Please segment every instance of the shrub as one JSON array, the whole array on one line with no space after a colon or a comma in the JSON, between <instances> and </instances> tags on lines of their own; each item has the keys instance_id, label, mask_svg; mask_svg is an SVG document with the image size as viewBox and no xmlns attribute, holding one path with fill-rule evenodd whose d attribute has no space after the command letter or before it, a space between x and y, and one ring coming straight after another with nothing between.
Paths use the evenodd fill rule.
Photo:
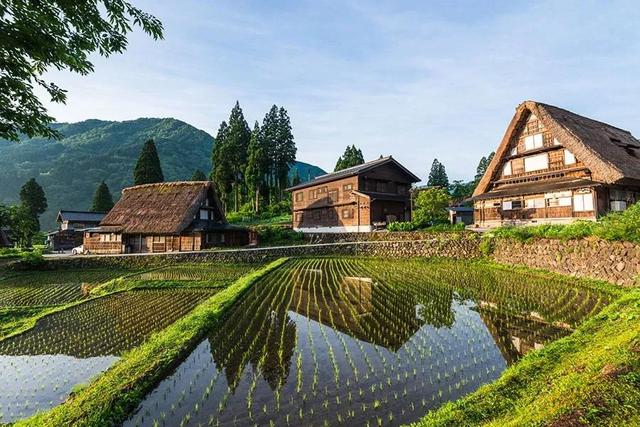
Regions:
<instances>
[{"instance_id":1,"label":"shrub","mask_svg":"<svg viewBox=\"0 0 640 427\"><path fill-rule=\"evenodd\" d=\"M448 193L445 189L432 187L419 192L415 200L415 205L413 219L417 224L426 225L431 225L435 223L442 223L448 220L446 209L449 205L451 201L450 195Z\"/></svg>"},{"instance_id":2,"label":"shrub","mask_svg":"<svg viewBox=\"0 0 640 427\"><path fill-rule=\"evenodd\" d=\"M388 231L397 232L404 232L413 231L417 228L416 227L415 223L411 222L392 222L387 225L387 229Z\"/></svg>"}]
</instances>

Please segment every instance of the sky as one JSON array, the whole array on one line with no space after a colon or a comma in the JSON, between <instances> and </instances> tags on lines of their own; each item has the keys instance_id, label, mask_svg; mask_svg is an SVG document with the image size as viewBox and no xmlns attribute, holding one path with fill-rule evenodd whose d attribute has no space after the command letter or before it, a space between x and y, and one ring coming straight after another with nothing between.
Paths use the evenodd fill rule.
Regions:
<instances>
[{"instance_id":1,"label":"sky","mask_svg":"<svg viewBox=\"0 0 640 427\"><path fill-rule=\"evenodd\" d=\"M251 128L273 104L287 108L291 118L299 159L331 171L347 145L353 144L362 149L366 160L390 154L424 180L435 157L445 164L450 179L472 179L479 159L497 147L518 104L525 100L543 101L631 131L636 137L640 137L640 9L636 1L406 1L294 0L290 1L130 0L134 5L160 18L165 28L165 40L154 41L139 30L130 35L127 52L107 58L94 57L95 72L86 77L63 71L50 72L46 77L69 91L67 105L46 104L57 121L72 122L88 119L129 120L141 117L175 117L214 135L238 99Z\"/></svg>"}]
</instances>

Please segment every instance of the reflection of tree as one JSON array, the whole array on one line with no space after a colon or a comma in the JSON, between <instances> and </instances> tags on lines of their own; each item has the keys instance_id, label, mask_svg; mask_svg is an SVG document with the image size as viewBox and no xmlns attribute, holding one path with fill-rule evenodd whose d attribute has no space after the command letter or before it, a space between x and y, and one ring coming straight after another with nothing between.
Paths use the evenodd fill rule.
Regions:
<instances>
[{"instance_id":1,"label":"reflection of tree","mask_svg":"<svg viewBox=\"0 0 640 427\"><path fill-rule=\"evenodd\" d=\"M453 308L454 291L450 288L444 287L431 286L427 294L419 294L415 296L417 304L416 309L418 317L423 323L437 328L446 327L451 327L455 321L455 314Z\"/></svg>"},{"instance_id":2,"label":"reflection of tree","mask_svg":"<svg viewBox=\"0 0 640 427\"><path fill-rule=\"evenodd\" d=\"M263 359L261 373L272 389L275 390L282 386L288 378L291 361L295 348L296 326L286 313L280 312L272 312L271 326L270 327L272 331L264 345ZM257 369L256 360L252 357L252 363L255 371Z\"/></svg>"}]
</instances>

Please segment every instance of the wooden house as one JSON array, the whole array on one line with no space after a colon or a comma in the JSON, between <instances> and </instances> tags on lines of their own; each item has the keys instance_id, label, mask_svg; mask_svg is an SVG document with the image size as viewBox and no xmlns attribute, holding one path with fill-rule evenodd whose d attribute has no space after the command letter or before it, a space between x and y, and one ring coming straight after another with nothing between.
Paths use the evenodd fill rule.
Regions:
<instances>
[{"instance_id":1,"label":"wooden house","mask_svg":"<svg viewBox=\"0 0 640 427\"><path fill-rule=\"evenodd\" d=\"M387 156L336 172L323 175L312 180L288 189L293 195L293 228L299 231L312 233L317 232L368 232L394 221L409 221L411 217L410 189L412 184L421 180L390 156Z\"/></svg>"},{"instance_id":2,"label":"wooden house","mask_svg":"<svg viewBox=\"0 0 640 427\"><path fill-rule=\"evenodd\" d=\"M55 251L61 251L68 250L83 244L84 230L90 228L97 227L105 216L106 212L96 212L65 210L59 210L56 220L58 224L58 230L47 233L47 245Z\"/></svg>"},{"instance_id":3,"label":"wooden house","mask_svg":"<svg viewBox=\"0 0 640 427\"><path fill-rule=\"evenodd\" d=\"M621 211L637 201L640 194L640 142L627 131L553 106L527 100L518 106L492 161L473 194L475 227L548 223L563 224L578 220L593 220L610 211Z\"/></svg>"},{"instance_id":4,"label":"wooden house","mask_svg":"<svg viewBox=\"0 0 640 427\"><path fill-rule=\"evenodd\" d=\"M121 198L95 229L87 230L84 235L84 250L89 253L102 254L195 251L218 246L241 246L249 243L249 230L228 224L212 183L207 181L191 181L189 182L170 182L140 185L123 189Z\"/></svg>"}]
</instances>

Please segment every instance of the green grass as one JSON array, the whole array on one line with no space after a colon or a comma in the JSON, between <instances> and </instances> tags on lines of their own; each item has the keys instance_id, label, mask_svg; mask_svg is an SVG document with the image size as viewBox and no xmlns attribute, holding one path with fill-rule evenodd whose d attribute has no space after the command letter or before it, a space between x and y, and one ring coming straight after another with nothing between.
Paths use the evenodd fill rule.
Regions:
<instances>
[{"instance_id":1,"label":"green grass","mask_svg":"<svg viewBox=\"0 0 640 427\"><path fill-rule=\"evenodd\" d=\"M510 238L525 241L535 238L568 239L579 239L589 237L596 237L611 241L628 241L640 244L640 203L636 203L623 212L612 212L595 222L591 221L579 221L565 225L551 225L547 224L535 226L515 227L500 227L487 234L497 237Z\"/></svg>"},{"instance_id":2,"label":"green grass","mask_svg":"<svg viewBox=\"0 0 640 427\"><path fill-rule=\"evenodd\" d=\"M553 343L541 350L531 353L505 372L497 381L482 387L467 397L448 404L424 417L416 426L533 426L544 425L573 426L588 425L607 426L640 425L640 318L640 290L636 289L625 294L594 317L584 323L571 335Z\"/></svg>"},{"instance_id":3,"label":"green grass","mask_svg":"<svg viewBox=\"0 0 640 427\"><path fill-rule=\"evenodd\" d=\"M42 426L63 425L86 426L116 425L122 422L144 397L147 392L179 361L188 354L205 333L235 301L259 279L266 274L282 265L288 259L282 258L242 277L231 285L199 305L189 314L162 331L153 335L142 345L124 354L119 362L61 405L28 419L17 422L15 426Z\"/></svg>"}]
</instances>

